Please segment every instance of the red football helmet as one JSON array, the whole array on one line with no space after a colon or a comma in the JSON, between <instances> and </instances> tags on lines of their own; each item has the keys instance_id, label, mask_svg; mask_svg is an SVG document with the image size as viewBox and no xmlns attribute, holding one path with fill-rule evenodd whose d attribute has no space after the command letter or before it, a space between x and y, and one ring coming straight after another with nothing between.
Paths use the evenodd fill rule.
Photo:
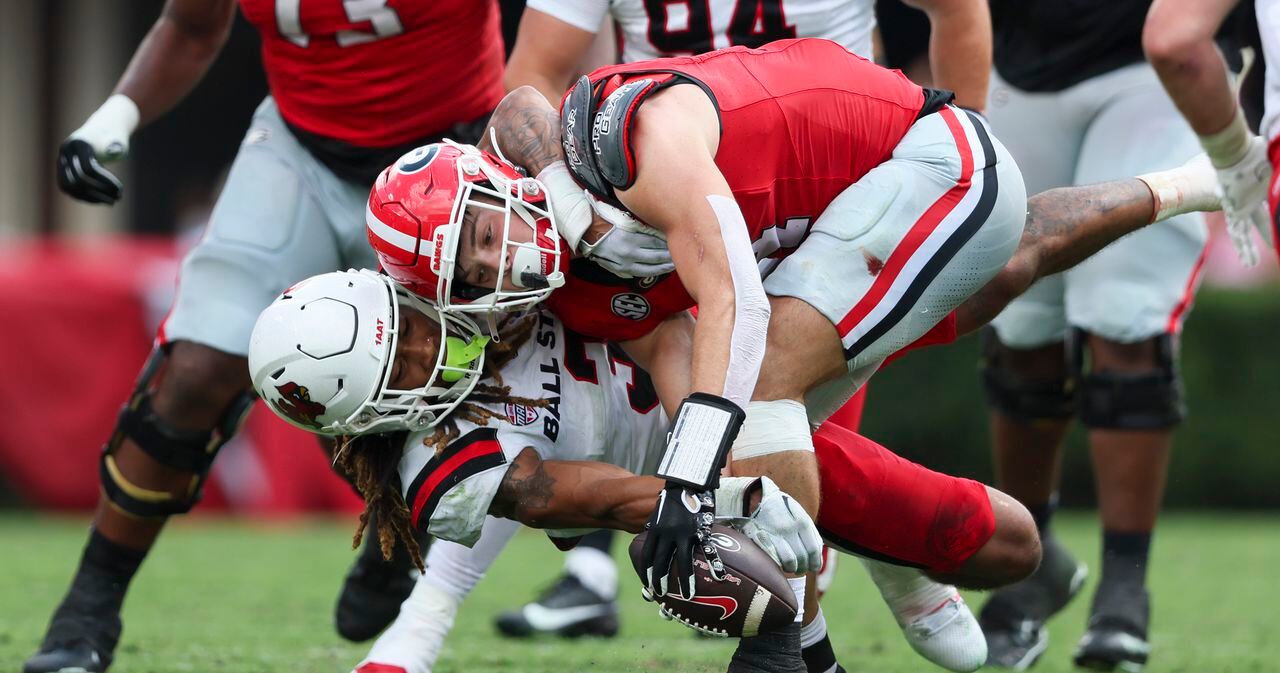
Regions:
<instances>
[{"instance_id":1,"label":"red football helmet","mask_svg":"<svg viewBox=\"0 0 1280 673\"><path fill-rule=\"evenodd\" d=\"M413 149L381 173L372 189L366 211L367 235L386 273L412 291L437 303L441 311L492 313L532 305L545 299L553 289L564 284L564 271L569 259L550 208L545 187L537 179L525 177L505 160L471 146L446 141ZM493 287L475 287L455 279L461 222L468 206L504 213L501 263ZM534 233L530 242L512 241L511 234L515 227L528 227ZM504 288L507 278L518 290Z\"/></svg>"}]
</instances>

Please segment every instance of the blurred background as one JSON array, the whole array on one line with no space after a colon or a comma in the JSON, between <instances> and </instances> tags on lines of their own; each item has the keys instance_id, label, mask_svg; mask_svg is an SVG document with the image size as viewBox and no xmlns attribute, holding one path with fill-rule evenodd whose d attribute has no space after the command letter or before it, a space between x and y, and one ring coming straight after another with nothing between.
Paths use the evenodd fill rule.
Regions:
<instances>
[{"instance_id":1,"label":"blurred background","mask_svg":"<svg viewBox=\"0 0 1280 673\"><path fill-rule=\"evenodd\" d=\"M57 144L106 98L132 51L160 12L162 0L133 0L125 5L87 0L1 0L0 5L0 316L0 407L11 411L0 425L0 507L90 510L98 497L97 456L170 302L182 253L197 239L251 114L265 92L256 35L240 17L223 54L198 88L172 112L136 134L128 160L114 167L126 186L124 199L112 208L83 205L59 193L53 180ZM1280 433L1266 418L1280 374L1280 359L1273 354L1280 328L1280 280L1273 255L1247 272L1239 266L1217 218L1210 218L1215 235L1207 256L1204 286L1188 319L1182 347L1190 419L1177 435L1166 502L1173 508L1280 508L1280 461L1273 460ZM865 433L936 469L991 481L986 416L978 380L976 338L912 355L877 377L870 394ZM269 517L359 507L349 488L330 473L316 442L258 411L217 462L200 511L228 510ZM1092 482L1086 453L1078 435L1065 456L1062 502L1067 506L1092 505ZM909 41L887 38L886 61L920 77ZM885 25L903 26L921 47L924 39L898 3L880 3L899 17ZM504 23L514 27L521 3L509 1Z\"/></svg>"}]
</instances>

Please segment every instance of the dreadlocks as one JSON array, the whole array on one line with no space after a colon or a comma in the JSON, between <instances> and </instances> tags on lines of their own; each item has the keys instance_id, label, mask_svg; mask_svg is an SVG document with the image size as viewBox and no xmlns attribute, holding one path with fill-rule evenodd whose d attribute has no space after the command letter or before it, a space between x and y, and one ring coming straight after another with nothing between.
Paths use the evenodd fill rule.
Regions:
<instances>
[{"instance_id":1,"label":"dreadlocks","mask_svg":"<svg viewBox=\"0 0 1280 673\"><path fill-rule=\"evenodd\" d=\"M366 503L353 539L353 549L358 546L367 527L373 525L384 559L390 560L397 540L404 545L419 570L424 569L409 509L402 496L397 470L408 432L397 432L341 437L338 442L335 467L352 481ZM512 402L534 407L547 407L547 400L512 397L508 386L503 385L501 369L513 359L532 334L537 321L536 314L509 320L502 327L499 341L492 342L486 349L486 357L481 380L463 402L436 426L435 432L423 440L424 445L433 448L437 455L459 436L456 420L460 418L476 425L485 426L492 419L506 418L503 414L482 405L499 405Z\"/></svg>"}]
</instances>

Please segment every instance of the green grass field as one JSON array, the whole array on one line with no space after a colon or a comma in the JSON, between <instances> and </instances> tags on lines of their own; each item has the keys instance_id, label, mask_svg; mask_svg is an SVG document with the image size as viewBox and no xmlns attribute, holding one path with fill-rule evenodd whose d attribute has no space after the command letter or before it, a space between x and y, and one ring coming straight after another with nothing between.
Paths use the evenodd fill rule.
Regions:
<instances>
[{"instance_id":1,"label":"green grass field","mask_svg":"<svg viewBox=\"0 0 1280 673\"><path fill-rule=\"evenodd\" d=\"M340 641L331 628L331 608L341 577L350 560L347 523L327 520L285 524L256 524L202 518L171 526L137 578L124 614L126 627L114 673L221 672L348 672L366 649ZM1171 514L1159 529L1150 584L1154 594L1153 673L1271 673L1280 669L1280 638L1276 637L1274 608L1280 595L1280 583L1272 571L1280 555L1280 516ZM437 672L722 671L732 648L730 642L699 640L682 627L659 619L654 608L642 601L628 565L623 576L623 633L613 640L511 642L496 638L489 622L494 612L525 599L559 569L559 554L541 535L523 530L463 608ZM0 517L4 572L0 574L0 673L15 673L37 644L53 606L60 599L84 541L85 520L19 516ZM824 607L842 665L852 671L898 672L938 670L911 653L858 563L846 562ZM1069 658L1087 615L1088 592L1053 623L1051 647L1036 670L1046 673L1073 670ZM1057 526L1070 546L1094 567L1097 554L1097 524L1085 515L1060 515ZM982 596L969 596L976 610Z\"/></svg>"}]
</instances>

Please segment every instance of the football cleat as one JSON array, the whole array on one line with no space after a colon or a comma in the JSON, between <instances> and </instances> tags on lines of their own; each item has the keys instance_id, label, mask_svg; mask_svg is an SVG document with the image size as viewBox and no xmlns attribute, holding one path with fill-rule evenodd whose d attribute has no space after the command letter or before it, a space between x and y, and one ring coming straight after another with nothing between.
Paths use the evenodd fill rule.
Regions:
<instances>
[{"instance_id":1,"label":"football cleat","mask_svg":"<svg viewBox=\"0 0 1280 673\"><path fill-rule=\"evenodd\" d=\"M1023 671L1034 665L1048 646L1048 633L1045 626L1048 619L1062 610L1080 590L1087 576L1087 567L1077 561L1051 534L1042 538L1043 550L1042 562L1036 572L1026 579L994 592L980 612L979 621L985 634L988 648L988 666Z\"/></svg>"},{"instance_id":2,"label":"football cleat","mask_svg":"<svg viewBox=\"0 0 1280 673\"><path fill-rule=\"evenodd\" d=\"M1142 670L1148 659L1150 648L1147 638L1149 618L1149 595L1144 587L1135 583L1102 582L1095 595L1087 630L1079 642L1074 657L1075 664L1079 667L1102 671L1118 670L1134 673Z\"/></svg>"},{"instance_id":3,"label":"football cleat","mask_svg":"<svg viewBox=\"0 0 1280 673\"><path fill-rule=\"evenodd\" d=\"M589 589L572 574L564 573L556 582L541 593L534 601L516 610L503 613L495 619L495 627L504 636L518 638L528 637L539 634L552 634L569 638L584 636L612 637L617 634L619 626L617 605L615 601L605 599Z\"/></svg>"},{"instance_id":4,"label":"football cleat","mask_svg":"<svg viewBox=\"0 0 1280 673\"><path fill-rule=\"evenodd\" d=\"M353 642L364 642L377 635L397 618L402 603L413 589L418 572L402 544L397 544L390 562L383 559L371 524L367 530L359 555L347 574L335 607L334 617L336 630L341 637ZM418 542L424 557L432 538L424 535Z\"/></svg>"},{"instance_id":5,"label":"football cleat","mask_svg":"<svg viewBox=\"0 0 1280 673\"><path fill-rule=\"evenodd\" d=\"M938 583L916 568L895 565L876 560L859 557L898 623L906 640L917 653L932 663L952 671L967 672L980 668L987 659L986 642L976 619L954 586Z\"/></svg>"},{"instance_id":6,"label":"football cleat","mask_svg":"<svg viewBox=\"0 0 1280 673\"><path fill-rule=\"evenodd\" d=\"M114 650L118 642L122 628L120 609L124 594L124 586L98 575L81 569L67 595L54 613L39 651L23 664L23 673L103 673L112 663Z\"/></svg>"}]
</instances>

